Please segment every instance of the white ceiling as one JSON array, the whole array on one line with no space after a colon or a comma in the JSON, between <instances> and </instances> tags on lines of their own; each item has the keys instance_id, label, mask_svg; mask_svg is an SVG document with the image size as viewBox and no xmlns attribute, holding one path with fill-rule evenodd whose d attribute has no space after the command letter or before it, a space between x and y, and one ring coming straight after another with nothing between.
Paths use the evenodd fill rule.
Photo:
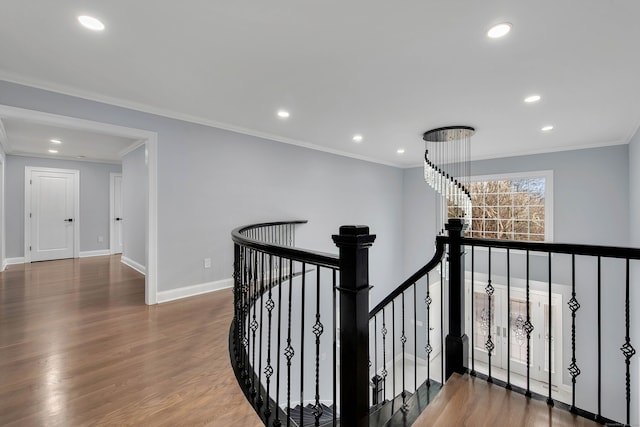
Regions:
<instances>
[{"instance_id":1,"label":"white ceiling","mask_svg":"<svg viewBox=\"0 0 640 427\"><path fill-rule=\"evenodd\" d=\"M121 163L120 153L137 143L137 140L82 130L64 128L27 121L0 117L0 121L4 128L5 134L1 141L8 154L67 159L82 161L93 161L113 163ZM60 144L51 143L51 139L60 140ZM59 153L49 153L49 149L56 149Z\"/></svg>"},{"instance_id":2,"label":"white ceiling","mask_svg":"<svg viewBox=\"0 0 640 427\"><path fill-rule=\"evenodd\" d=\"M422 133L430 128L460 124L478 129L471 142L474 159L627 143L640 124L640 2L636 0L384 0L296 0L248 1L192 0L188 2L148 0L85 1L4 0L0 17L0 78L175 117L400 166L419 165L423 153ZM96 34L81 27L75 19L79 14L90 14L104 21L107 30ZM489 27L504 20L513 24L513 31L503 39L493 40L484 36ZM523 103L524 96L539 93L543 100L531 105ZM291 117L285 121L275 116L279 108L289 109ZM540 127L552 123L556 130L542 134ZM359 145L351 140L356 132L365 137ZM404 155L395 154L400 147L407 149Z\"/></svg>"}]
</instances>

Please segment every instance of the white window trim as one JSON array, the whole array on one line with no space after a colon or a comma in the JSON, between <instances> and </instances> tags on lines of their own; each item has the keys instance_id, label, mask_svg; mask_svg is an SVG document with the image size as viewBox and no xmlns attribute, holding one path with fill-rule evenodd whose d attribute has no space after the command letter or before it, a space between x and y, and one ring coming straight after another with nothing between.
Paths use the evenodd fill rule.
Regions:
<instances>
[{"instance_id":1,"label":"white window trim","mask_svg":"<svg viewBox=\"0 0 640 427\"><path fill-rule=\"evenodd\" d=\"M536 178L545 178L545 235L544 242L553 242L553 170L542 170L540 171L532 171L513 173L505 173L485 175L474 175L469 178L469 182L491 181Z\"/></svg>"}]
</instances>

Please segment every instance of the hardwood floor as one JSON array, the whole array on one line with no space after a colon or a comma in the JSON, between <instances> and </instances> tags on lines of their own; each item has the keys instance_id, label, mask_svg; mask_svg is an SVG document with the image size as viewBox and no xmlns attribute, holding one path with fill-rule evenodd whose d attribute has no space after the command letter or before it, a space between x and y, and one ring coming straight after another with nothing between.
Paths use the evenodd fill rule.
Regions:
<instances>
[{"instance_id":1,"label":"hardwood floor","mask_svg":"<svg viewBox=\"0 0 640 427\"><path fill-rule=\"evenodd\" d=\"M522 395L488 383L483 380L466 375L462 376L454 374L413 425L413 427L458 427L462 426L481 427L508 426L534 427L543 426L564 427L575 426L584 427L601 426L599 424L581 417L576 416L562 409L550 407L544 402L527 398Z\"/></svg>"},{"instance_id":2,"label":"hardwood floor","mask_svg":"<svg viewBox=\"0 0 640 427\"><path fill-rule=\"evenodd\" d=\"M240 391L230 365L228 351L228 332L232 314L232 292L225 290L156 306L144 305L144 277L120 263L118 256L56 261L10 266L0 276L0 426L218 426L251 427L263 425ZM449 382L413 426L593 426L597 424L559 409L551 409L543 402L532 400L466 375Z\"/></svg>"},{"instance_id":3,"label":"hardwood floor","mask_svg":"<svg viewBox=\"0 0 640 427\"><path fill-rule=\"evenodd\" d=\"M238 387L228 359L228 332L232 314L232 292L226 290L155 306L144 306L144 277L119 262L119 255L9 266L0 276L0 426L84 426L88 425L181 426L262 426L260 421Z\"/></svg>"}]
</instances>

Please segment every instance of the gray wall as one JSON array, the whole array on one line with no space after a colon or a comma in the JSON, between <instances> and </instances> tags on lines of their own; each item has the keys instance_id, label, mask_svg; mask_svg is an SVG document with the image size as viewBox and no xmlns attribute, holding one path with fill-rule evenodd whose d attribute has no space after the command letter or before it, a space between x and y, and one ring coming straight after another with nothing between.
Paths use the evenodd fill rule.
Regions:
<instances>
[{"instance_id":1,"label":"gray wall","mask_svg":"<svg viewBox=\"0 0 640 427\"><path fill-rule=\"evenodd\" d=\"M402 263L402 204L403 170L338 156L226 131L0 81L0 104L2 104L158 132L158 290L163 291L201 283L230 278L232 273L232 246L229 235L234 227L258 221L292 218L309 220L309 224L299 228L299 244L321 250L337 252L330 237L343 224L367 224L379 236L370 253L372 268L370 278L373 286L373 303L399 282ZM203 258L212 258L212 269L203 269Z\"/></svg>"},{"instance_id":2,"label":"gray wall","mask_svg":"<svg viewBox=\"0 0 640 427\"><path fill-rule=\"evenodd\" d=\"M629 192L628 175L628 148L625 144L617 146L497 159L473 162L471 166L471 175L478 175L522 172L540 170L553 170L554 214L554 242L612 245L628 245L629 210L628 197Z\"/></svg>"},{"instance_id":3,"label":"gray wall","mask_svg":"<svg viewBox=\"0 0 640 427\"><path fill-rule=\"evenodd\" d=\"M490 175L545 170L553 170L553 204L554 242L612 245L629 245L629 167L627 158L629 153L627 145L487 160L471 162L471 175ZM422 168L404 169L403 203L404 209L404 260L405 274L410 274L427 261L433 252L435 212L437 202L436 193L424 182Z\"/></svg>"},{"instance_id":4,"label":"gray wall","mask_svg":"<svg viewBox=\"0 0 640 427\"><path fill-rule=\"evenodd\" d=\"M630 242L633 246L640 247L640 130L638 130L630 142L628 150L629 166L629 201L630 223Z\"/></svg>"},{"instance_id":5,"label":"gray wall","mask_svg":"<svg viewBox=\"0 0 640 427\"><path fill-rule=\"evenodd\" d=\"M141 146L124 156L122 160L122 168L123 232L123 256L137 263L146 268L146 242L147 220L147 171L145 157L145 146Z\"/></svg>"},{"instance_id":6,"label":"gray wall","mask_svg":"<svg viewBox=\"0 0 640 427\"><path fill-rule=\"evenodd\" d=\"M24 256L24 190L25 166L33 166L80 170L80 251L107 250L109 246L109 174L122 171L120 165L29 157L8 155L6 162L5 192L6 196L6 254L8 258ZM98 242L98 236L103 236L103 242Z\"/></svg>"},{"instance_id":7,"label":"gray wall","mask_svg":"<svg viewBox=\"0 0 640 427\"><path fill-rule=\"evenodd\" d=\"M403 176L404 181L403 190L403 228L404 276L409 276L431 259L434 252L436 231L436 207L439 195L424 181L423 167L417 168L405 169Z\"/></svg>"}]
</instances>

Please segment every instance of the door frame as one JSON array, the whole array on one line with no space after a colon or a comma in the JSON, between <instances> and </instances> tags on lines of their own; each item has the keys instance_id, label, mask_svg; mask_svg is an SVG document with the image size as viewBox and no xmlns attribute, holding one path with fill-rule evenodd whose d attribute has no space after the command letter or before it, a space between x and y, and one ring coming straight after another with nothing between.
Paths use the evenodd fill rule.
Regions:
<instances>
[{"instance_id":1,"label":"door frame","mask_svg":"<svg viewBox=\"0 0 640 427\"><path fill-rule=\"evenodd\" d=\"M110 191L109 195L110 199L109 208L109 233L110 237L109 250L111 254L121 253L120 252L116 252L115 248L116 244L116 240L114 223L115 209L114 203L115 197L115 178L118 177L122 178L122 172L118 173L110 173Z\"/></svg>"},{"instance_id":2,"label":"door frame","mask_svg":"<svg viewBox=\"0 0 640 427\"><path fill-rule=\"evenodd\" d=\"M6 242L5 211L5 205L4 201L5 197L5 169L6 159L3 148L4 129L0 120L0 272L4 271L6 267Z\"/></svg>"},{"instance_id":3,"label":"door frame","mask_svg":"<svg viewBox=\"0 0 640 427\"><path fill-rule=\"evenodd\" d=\"M25 204L24 217L24 252L25 263L31 263L32 257L30 248L31 244L31 218L30 214L32 209L31 201L32 187L30 182L32 173L36 171L55 173L65 173L73 175L74 179L73 187L74 197L74 216L73 227L74 231L73 248L73 258L79 258L80 236L80 226L79 228L80 218L79 200L80 194L79 190L80 186L79 183L80 177L79 170L63 169L47 167L25 166L25 183L24 200Z\"/></svg>"},{"instance_id":4,"label":"door frame","mask_svg":"<svg viewBox=\"0 0 640 427\"><path fill-rule=\"evenodd\" d=\"M145 289L145 304L150 305L157 303L157 238L158 232L157 225L158 221L157 202L158 147L158 134L151 131L115 125L94 121L14 107L0 104L0 117L24 120L66 128L99 132L138 140L146 146L147 158L147 191L146 205L147 215Z\"/></svg>"}]
</instances>

